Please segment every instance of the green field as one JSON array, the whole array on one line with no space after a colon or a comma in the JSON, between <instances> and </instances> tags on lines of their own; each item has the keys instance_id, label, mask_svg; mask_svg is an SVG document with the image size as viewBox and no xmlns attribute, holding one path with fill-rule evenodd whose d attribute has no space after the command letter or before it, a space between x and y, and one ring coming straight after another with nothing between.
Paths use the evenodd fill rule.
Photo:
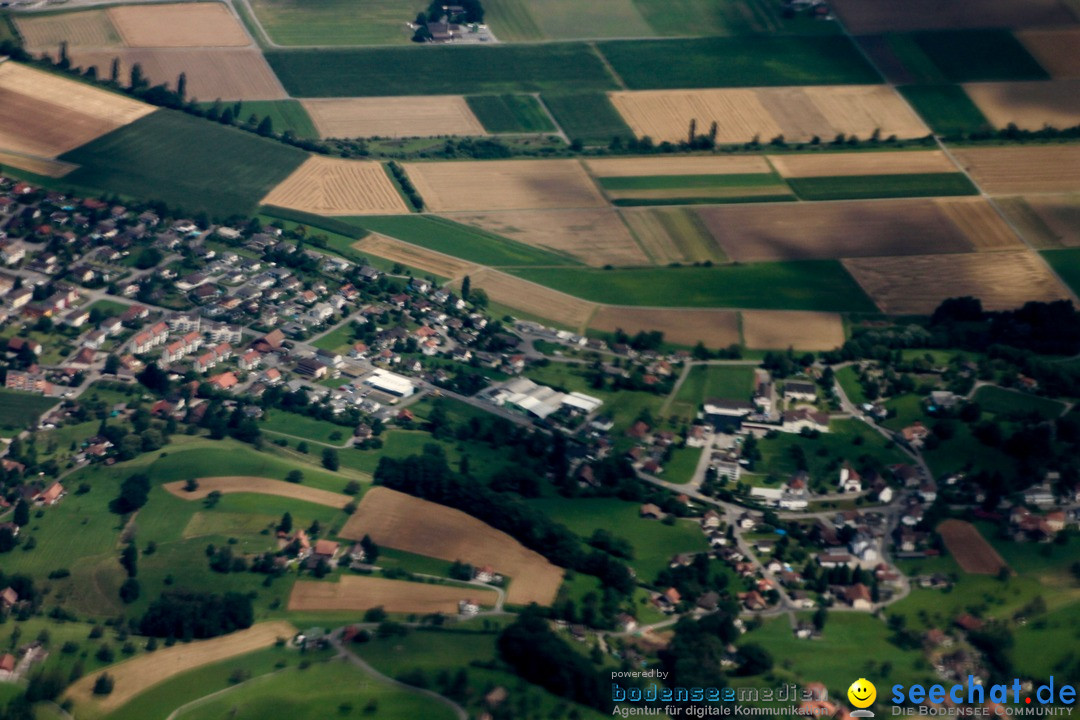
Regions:
<instances>
[{"instance_id":1,"label":"green field","mask_svg":"<svg viewBox=\"0 0 1080 720\"><path fill-rule=\"evenodd\" d=\"M161 200L172 207L190 212L205 211L216 218L253 213L260 199L304 161L308 155L298 149L240 130L171 110L161 109L62 156L62 160L82 165L64 179L74 184L142 198Z\"/></svg>"},{"instance_id":2,"label":"green field","mask_svg":"<svg viewBox=\"0 0 1080 720\"><path fill-rule=\"evenodd\" d=\"M290 46L317 45L376 45L407 44L413 34L404 24L413 21L423 4L413 6L398 0L366 0L362 3L346 0L319 0L311 3L292 0L252 0L251 5L260 23L275 43Z\"/></svg>"},{"instance_id":3,"label":"green field","mask_svg":"<svg viewBox=\"0 0 1080 720\"><path fill-rule=\"evenodd\" d=\"M615 83L589 46L578 43L509 46L451 46L377 49L274 51L266 53L268 61L290 94L299 97L320 97L533 92L567 89L596 90L615 89Z\"/></svg>"},{"instance_id":4,"label":"green field","mask_svg":"<svg viewBox=\"0 0 1080 720\"><path fill-rule=\"evenodd\" d=\"M1041 397L1018 391L992 386L982 386L976 391L974 399L984 411L993 413L1006 415L1021 414L1025 415L1034 413L1046 419L1052 419L1060 416L1065 407L1063 403L1047 398Z\"/></svg>"},{"instance_id":5,"label":"green field","mask_svg":"<svg viewBox=\"0 0 1080 720\"><path fill-rule=\"evenodd\" d=\"M526 133L553 132L556 128L534 95L504 94L501 95L488 95L470 96L466 98L468 105L486 130L493 133Z\"/></svg>"},{"instance_id":6,"label":"green field","mask_svg":"<svg viewBox=\"0 0 1080 720\"><path fill-rule=\"evenodd\" d=\"M825 22L814 19L806 11L789 18L783 16L784 5L764 0L728 0L722 3L711 0L634 0L639 10L657 34L666 36L755 35L770 33L801 35L835 34L841 31L836 22Z\"/></svg>"},{"instance_id":7,"label":"green field","mask_svg":"<svg viewBox=\"0 0 1080 720\"><path fill-rule=\"evenodd\" d=\"M850 401L858 406L869 402L867 398L858 377L855 367L849 365L835 372L836 378Z\"/></svg>"},{"instance_id":8,"label":"green field","mask_svg":"<svg viewBox=\"0 0 1080 720\"><path fill-rule=\"evenodd\" d=\"M309 139L318 139L318 133L306 111L299 101L295 100L249 101L222 103L221 107L235 108L239 105L239 112L233 112L239 122L247 123L252 114L257 118L253 126L257 126L265 116L271 119L273 131L279 133L290 131L298 138ZM214 102L201 102L200 107L207 109L215 106Z\"/></svg>"},{"instance_id":9,"label":"green field","mask_svg":"<svg viewBox=\"0 0 1080 720\"><path fill-rule=\"evenodd\" d=\"M259 720L270 717L287 717L297 720L322 720L335 716L363 715L367 706L372 708L367 714L377 713L377 717L389 720L410 720L421 717L436 720L450 720L456 716L447 705L432 698L376 681L359 668L340 657L305 668L293 667L249 681L226 693L198 705L177 715L177 720L217 720L221 718L240 720Z\"/></svg>"},{"instance_id":10,"label":"green field","mask_svg":"<svg viewBox=\"0 0 1080 720\"><path fill-rule=\"evenodd\" d=\"M724 365L715 365L703 366L699 365L691 368L688 375L676 394L670 408L671 413L681 415L684 419L692 420L703 401L714 398L737 400L748 400L753 392L754 368L750 366Z\"/></svg>"},{"instance_id":11,"label":"green field","mask_svg":"<svg viewBox=\"0 0 1080 720\"><path fill-rule=\"evenodd\" d=\"M960 85L938 84L936 85L910 85L898 89L936 134L949 137L988 128L989 122Z\"/></svg>"},{"instance_id":12,"label":"green field","mask_svg":"<svg viewBox=\"0 0 1080 720\"><path fill-rule=\"evenodd\" d=\"M660 227L664 236L670 238L680 256L689 262L710 261L716 263L728 262L728 258L705 225L700 215L691 208L672 207L670 208L657 208L640 211ZM635 223L628 221L631 228L635 227ZM648 243L642 243L643 247L648 247Z\"/></svg>"},{"instance_id":13,"label":"green field","mask_svg":"<svg viewBox=\"0 0 1080 720\"><path fill-rule=\"evenodd\" d=\"M23 430L36 423L39 417L47 410L58 403L57 399L37 394L16 391L0 388L0 430Z\"/></svg>"},{"instance_id":14,"label":"green field","mask_svg":"<svg viewBox=\"0 0 1080 720\"><path fill-rule=\"evenodd\" d=\"M617 206L708 204L731 202L768 202L794 199L787 186L779 176L769 173L733 175L691 175L616 177L599 178L598 182Z\"/></svg>"},{"instance_id":15,"label":"green field","mask_svg":"<svg viewBox=\"0 0 1080 720\"><path fill-rule=\"evenodd\" d=\"M981 29L977 30L950 30L910 33L911 43L892 41L893 48L907 67L922 82L968 82L1048 79L1048 75L1008 29ZM927 60L933 69L927 68Z\"/></svg>"},{"instance_id":16,"label":"green field","mask_svg":"<svg viewBox=\"0 0 1080 720\"><path fill-rule=\"evenodd\" d=\"M504 42L525 42L545 39L544 35L530 11L528 3L524 0L487 0L484 4L486 21L500 40Z\"/></svg>"},{"instance_id":17,"label":"green field","mask_svg":"<svg viewBox=\"0 0 1080 720\"><path fill-rule=\"evenodd\" d=\"M351 428L345 427L322 421L303 415L282 410L272 409L259 421L263 430L294 436L327 444L340 445L352 436Z\"/></svg>"},{"instance_id":18,"label":"green field","mask_svg":"<svg viewBox=\"0 0 1080 720\"><path fill-rule=\"evenodd\" d=\"M516 242L483 230L466 226L444 218L426 215L359 217L348 220L358 227L469 261L491 266L526 266L579 265L576 261L555 253Z\"/></svg>"},{"instance_id":19,"label":"green field","mask_svg":"<svg viewBox=\"0 0 1080 720\"><path fill-rule=\"evenodd\" d=\"M747 37L651 41L611 41L597 44L629 89L738 87L834 84L872 84L880 82L881 78L848 38L840 35L821 36Z\"/></svg>"},{"instance_id":20,"label":"green field","mask_svg":"<svg viewBox=\"0 0 1080 720\"><path fill-rule=\"evenodd\" d=\"M1076 293L1080 294L1080 247L1067 249L1044 251L1042 255L1064 282Z\"/></svg>"},{"instance_id":21,"label":"green field","mask_svg":"<svg viewBox=\"0 0 1080 720\"><path fill-rule=\"evenodd\" d=\"M588 145L607 145L615 136L625 140L633 137L633 133L615 108L606 94L602 92L582 92L578 93L545 93L542 99L562 129L571 140L577 140Z\"/></svg>"},{"instance_id":22,"label":"green field","mask_svg":"<svg viewBox=\"0 0 1080 720\"><path fill-rule=\"evenodd\" d=\"M801 200L827 200L917 197L929 197L975 195L979 192L964 173L923 173L915 174L792 178L787 181Z\"/></svg>"},{"instance_id":23,"label":"green field","mask_svg":"<svg viewBox=\"0 0 1080 720\"><path fill-rule=\"evenodd\" d=\"M701 552L707 550L707 542L697 523L690 520L682 520L673 525L667 525L657 520L639 518L640 505L616 499L587 498L568 500L563 498L528 501L536 508L582 537L587 538L597 529L605 529L629 541L634 549L634 558L630 563L637 573L640 582L652 583L659 572L667 567L672 557L678 553Z\"/></svg>"},{"instance_id":24,"label":"green field","mask_svg":"<svg viewBox=\"0 0 1080 720\"><path fill-rule=\"evenodd\" d=\"M508 271L523 278L585 299L603 303L668 307L728 307L762 309L792 309L834 311L875 312L875 307L837 261L801 261L700 267L601 270L578 268L552 269L517 268Z\"/></svg>"}]
</instances>

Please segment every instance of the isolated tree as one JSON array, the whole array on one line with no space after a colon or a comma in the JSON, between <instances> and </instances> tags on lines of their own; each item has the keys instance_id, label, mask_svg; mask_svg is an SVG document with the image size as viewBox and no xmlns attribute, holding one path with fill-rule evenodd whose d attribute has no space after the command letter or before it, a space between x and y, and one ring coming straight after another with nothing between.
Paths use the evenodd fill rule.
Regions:
<instances>
[{"instance_id":1,"label":"isolated tree","mask_svg":"<svg viewBox=\"0 0 1080 720\"><path fill-rule=\"evenodd\" d=\"M130 89L134 91L140 90L146 83L145 77L140 63L133 63L130 73Z\"/></svg>"},{"instance_id":2,"label":"isolated tree","mask_svg":"<svg viewBox=\"0 0 1080 720\"><path fill-rule=\"evenodd\" d=\"M93 687L93 694L102 696L110 694L113 690L114 686L114 681L111 675L107 673L102 673L96 680Z\"/></svg>"},{"instance_id":3,"label":"isolated tree","mask_svg":"<svg viewBox=\"0 0 1080 720\"><path fill-rule=\"evenodd\" d=\"M292 515L289 512L285 512L282 517L277 527L277 531L287 534L291 533L293 525Z\"/></svg>"},{"instance_id":4,"label":"isolated tree","mask_svg":"<svg viewBox=\"0 0 1080 720\"><path fill-rule=\"evenodd\" d=\"M68 43L65 41L61 41L59 49L58 64L62 69L66 69L70 68L71 64L68 52Z\"/></svg>"},{"instance_id":5,"label":"isolated tree","mask_svg":"<svg viewBox=\"0 0 1080 720\"><path fill-rule=\"evenodd\" d=\"M365 555L365 562L369 564L374 564L378 558L379 552L379 546L371 539L369 535L365 534L360 543Z\"/></svg>"},{"instance_id":6,"label":"isolated tree","mask_svg":"<svg viewBox=\"0 0 1080 720\"><path fill-rule=\"evenodd\" d=\"M260 135L266 137L273 134L273 127L272 120L269 116L265 116L259 124L256 131Z\"/></svg>"},{"instance_id":7,"label":"isolated tree","mask_svg":"<svg viewBox=\"0 0 1080 720\"><path fill-rule=\"evenodd\" d=\"M136 601L139 597L141 593L141 588L139 582L134 578L128 578L121 586L119 593L120 598L126 605Z\"/></svg>"},{"instance_id":8,"label":"isolated tree","mask_svg":"<svg viewBox=\"0 0 1080 720\"><path fill-rule=\"evenodd\" d=\"M186 100L186 90L187 80L185 72L181 72L178 77L177 82L177 88L176 92L181 100Z\"/></svg>"},{"instance_id":9,"label":"isolated tree","mask_svg":"<svg viewBox=\"0 0 1080 720\"><path fill-rule=\"evenodd\" d=\"M119 82L120 70L120 65L118 57L114 57L111 64L110 81L115 84Z\"/></svg>"},{"instance_id":10,"label":"isolated tree","mask_svg":"<svg viewBox=\"0 0 1080 720\"><path fill-rule=\"evenodd\" d=\"M462 279L461 290L461 295L462 299L468 301L471 289L471 279L469 275L467 275Z\"/></svg>"},{"instance_id":11,"label":"isolated tree","mask_svg":"<svg viewBox=\"0 0 1080 720\"><path fill-rule=\"evenodd\" d=\"M340 468L340 463L337 451L332 448L327 448L323 450L322 459L322 464L327 470L336 471Z\"/></svg>"},{"instance_id":12,"label":"isolated tree","mask_svg":"<svg viewBox=\"0 0 1080 720\"><path fill-rule=\"evenodd\" d=\"M24 499L20 499L15 506L14 513L13 522L20 527L26 526L29 522L30 518L29 505Z\"/></svg>"},{"instance_id":13,"label":"isolated tree","mask_svg":"<svg viewBox=\"0 0 1080 720\"><path fill-rule=\"evenodd\" d=\"M219 121L223 124L228 125L234 124L234 114L233 109L227 107L222 111L221 116Z\"/></svg>"},{"instance_id":14,"label":"isolated tree","mask_svg":"<svg viewBox=\"0 0 1080 720\"><path fill-rule=\"evenodd\" d=\"M689 123L688 138L688 143L693 146L696 136L696 119L692 117Z\"/></svg>"},{"instance_id":15,"label":"isolated tree","mask_svg":"<svg viewBox=\"0 0 1080 720\"><path fill-rule=\"evenodd\" d=\"M303 479L303 473L299 470L293 470L288 473L286 477L286 481L297 484L302 483Z\"/></svg>"}]
</instances>

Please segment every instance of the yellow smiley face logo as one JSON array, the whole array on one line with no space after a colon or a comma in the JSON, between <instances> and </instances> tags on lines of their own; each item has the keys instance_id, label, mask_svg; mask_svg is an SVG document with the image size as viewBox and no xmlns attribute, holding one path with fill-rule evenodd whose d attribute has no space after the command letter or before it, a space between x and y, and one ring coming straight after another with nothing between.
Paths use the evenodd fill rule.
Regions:
<instances>
[{"instance_id":1,"label":"yellow smiley face logo","mask_svg":"<svg viewBox=\"0 0 1080 720\"><path fill-rule=\"evenodd\" d=\"M849 687L847 695L850 702L857 708L866 708L873 704L876 698L876 688L872 683L864 678L860 678Z\"/></svg>"}]
</instances>

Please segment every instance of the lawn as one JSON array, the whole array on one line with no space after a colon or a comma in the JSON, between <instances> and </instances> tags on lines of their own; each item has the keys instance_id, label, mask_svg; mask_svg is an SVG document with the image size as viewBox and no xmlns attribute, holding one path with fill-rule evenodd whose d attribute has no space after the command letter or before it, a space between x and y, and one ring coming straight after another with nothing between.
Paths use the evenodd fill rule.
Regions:
<instances>
[{"instance_id":1,"label":"lawn","mask_svg":"<svg viewBox=\"0 0 1080 720\"><path fill-rule=\"evenodd\" d=\"M1064 282L1076 293L1080 294L1080 247L1067 249L1043 251L1042 255Z\"/></svg>"},{"instance_id":2,"label":"lawn","mask_svg":"<svg viewBox=\"0 0 1080 720\"><path fill-rule=\"evenodd\" d=\"M705 38L653 41L611 41L598 43L599 48L629 89L703 88L839 84L872 84L882 81L878 74L847 37L839 35L812 36Z\"/></svg>"},{"instance_id":3,"label":"lawn","mask_svg":"<svg viewBox=\"0 0 1080 720\"><path fill-rule=\"evenodd\" d=\"M1004 415L1024 415L1035 414L1045 419L1053 419L1059 417L1065 408L1064 404L1058 401L1021 392L993 386L982 386L976 392L974 398L984 411Z\"/></svg>"},{"instance_id":4,"label":"lawn","mask_svg":"<svg viewBox=\"0 0 1080 720\"><path fill-rule=\"evenodd\" d=\"M826 200L916 197L929 197L975 195L979 192L964 173L927 173L920 174L880 175L833 177L792 178L787 181L800 199L817 201Z\"/></svg>"},{"instance_id":5,"label":"lawn","mask_svg":"<svg viewBox=\"0 0 1080 720\"><path fill-rule=\"evenodd\" d=\"M753 391L754 370L752 366L711 365L692 367L688 375L675 396L671 405L671 413L681 415L687 419L693 419L698 409L705 400L715 398L745 401L749 399Z\"/></svg>"},{"instance_id":6,"label":"lawn","mask_svg":"<svg viewBox=\"0 0 1080 720\"><path fill-rule=\"evenodd\" d=\"M1010 31L1005 29L931 31L911 33L912 45L894 43L894 47L907 66L919 76L921 58L912 57L920 51L937 71L938 77L923 77L922 82L968 82L1048 79L1049 76Z\"/></svg>"},{"instance_id":7,"label":"lawn","mask_svg":"<svg viewBox=\"0 0 1080 720\"><path fill-rule=\"evenodd\" d=\"M835 375L842 388L850 401L857 405L862 405L868 402L868 400L859 381L857 372L854 366L847 366L837 371Z\"/></svg>"},{"instance_id":8,"label":"lawn","mask_svg":"<svg viewBox=\"0 0 1080 720\"><path fill-rule=\"evenodd\" d=\"M508 271L523 278L584 299L604 303L666 307L720 307L865 312L876 312L874 305L837 260L776 262L703 267L695 267L604 270L571 268L557 269L513 269Z\"/></svg>"},{"instance_id":9,"label":"lawn","mask_svg":"<svg viewBox=\"0 0 1080 720\"><path fill-rule=\"evenodd\" d=\"M460 224L444 218L427 215L404 215L398 216L364 217L351 218L348 222L367 231L375 232L432 250L473 262L489 266L525 266L580 265L577 261L556 253L517 242L483 230Z\"/></svg>"},{"instance_id":10,"label":"lawn","mask_svg":"<svg viewBox=\"0 0 1080 720\"><path fill-rule=\"evenodd\" d=\"M668 482L682 484L690 482L693 478L703 451L702 448L683 447L672 451L671 459L664 464L662 478Z\"/></svg>"},{"instance_id":11,"label":"lawn","mask_svg":"<svg viewBox=\"0 0 1080 720\"><path fill-rule=\"evenodd\" d=\"M32 425L36 425L38 419L44 412L58 403L58 399L46 397L39 394L16 391L0 388L0 430L21 431Z\"/></svg>"},{"instance_id":12,"label":"lawn","mask_svg":"<svg viewBox=\"0 0 1080 720\"><path fill-rule=\"evenodd\" d=\"M536 97L529 95L511 94L470 96L466 98L470 108L487 131L493 133L524 133L551 132L556 129L550 118L541 106Z\"/></svg>"},{"instance_id":13,"label":"lawn","mask_svg":"<svg viewBox=\"0 0 1080 720\"><path fill-rule=\"evenodd\" d=\"M304 668L298 666L258 678L175 716L179 720L208 720L226 717L236 720L259 720L270 717L288 717L295 720L324 720L329 717L377 713L377 717L389 720L410 720L421 717L436 720L450 720L456 716L447 705L430 697L381 682L376 682L361 669L340 657Z\"/></svg>"},{"instance_id":14,"label":"lawn","mask_svg":"<svg viewBox=\"0 0 1080 720\"><path fill-rule=\"evenodd\" d=\"M608 145L615 136L625 140L633 137L632 131L610 101L606 93L598 92L556 93L552 92L543 94L543 100L559 125L571 140L577 140L587 145Z\"/></svg>"},{"instance_id":15,"label":"lawn","mask_svg":"<svg viewBox=\"0 0 1080 720\"><path fill-rule=\"evenodd\" d=\"M241 122L249 122L250 116L255 115L256 121L250 125L257 126L264 117L269 117L272 123L272 131L280 133L290 130L297 138L310 139L318 139L318 133L309 115L299 101L295 100L249 101L225 103L221 106L234 108L234 116ZM198 103L203 108L213 107L216 103L210 102Z\"/></svg>"},{"instance_id":16,"label":"lawn","mask_svg":"<svg viewBox=\"0 0 1080 720\"><path fill-rule=\"evenodd\" d=\"M388 45L409 43L412 33L405 24L414 20L423 3L413 6L398 0L365 0L362 4L349 0L320 0L312 3L293 0L252 0L252 7L260 23L275 43L290 46L317 45Z\"/></svg>"},{"instance_id":17,"label":"lawn","mask_svg":"<svg viewBox=\"0 0 1080 720\"><path fill-rule=\"evenodd\" d=\"M776 672L786 671L802 681L801 685L816 681L825 683L831 697L842 697L852 678L872 676L880 685L899 683L909 685L919 682L932 682L932 672L926 667L919 650L902 650L889 642L890 632L884 622L865 613L835 612L829 614L821 640L805 640L794 637L787 616L766 620L763 626L742 636L743 643L759 643L767 648L776 660ZM887 661L890 666L888 674L880 674L880 665ZM884 706L886 696L883 692L879 694L879 707ZM809 621L809 612L799 619Z\"/></svg>"},{"instance_id":18,"label":"lawn","mask_svg":"<svg viewBox=\"0 0 1080 720\"><path fill-rule=\"evenodd\" d=\"M62 160L82 165L64 179L74 184L164 202L174 209L188 212L205 211L217 218L253 213L260 199L308 157L303 151L250 133L172 110L159 110L62 156Z\"/></svg>"},{"instance_id":19,"label":"lawn","mask_svg":"<svg viewBox=\"0 0 1080 720\"><path fill-rule=\"evenodd\" d=\"M480 46L476 45L379 49L272 51L266 53L268 61L290 94L300 97L376 96L427 94L475 94L564 90L596 90L615 89L615 83L590 47L580 43Z\"/></svg>"},{"instance_id":20,"label":"lawn","mask_svg":"<svg viewBox=\"0 0 1080 720\"><path fill-rule=\"evenodd\" d=\"M840 466L847 461L857 465L864 459L880 467L908 461L907 456L878 433L861 421L853 419L832 421L831 432L822 434L816 438L806 438L792 433L780 433L772 438L765 438L758 443L763 458L756 464L755 472L772 475L780 480L785 480L800 468L799 451L794 448L801 448L802 461L818 489L836 493Z\"/></svg>"},{"instance_id":21,"label":"lawn","mask_svg":"<svg viewBox=\"0 0 1080 720\"><path fill-rule=\"evenodd\" d=\"M353 329L350 323L346 322L329 333L319 338L314 344L316 348L334 351L344 354L351 348L353 341Z\"/></svg>"},{"instance_id":22,"label":"lawn","mask_svg":"<svg viewBox=\"0 0 1080 720\"><path fill-rule=\"evenodd\" d=\"M597 529L604 529L629 541L634 549L634 559L628 562L636 571L639 582L652 583L660 572L667 567L672 557L680 553L705 551L708 546L704 535L694 520L680 520L674 525L667 525L657 520L639 518L639 504L609 498L585 498L579 499L554 498L527 501L532 505L583 538L587 538Z\"/></svg>"},{"instance_id":23,"label":"lawn","mask_svg":"<svg viewBox=\"0 0 1080 720\"><path fill-rule=\"evenodd\" d=\"M989 122L960 85L938 84L935 85L912 85L899 88L901 93L936 134L948 137L954 137L962 134L988 128Z\"/></svg>"},{"instance_id":24,"label":"lawn","mask_svg":"<svg viewBox=\"0 0 1080 720\"><path fill-rule=\"evenodd\" d=\"M264 431L279 433L327 444L339 445L352 436L351 428L338 425L328 422L317 420L308 416L277 409L270 409L260 421L260 425Z\"/></svg>"}]
</instances>

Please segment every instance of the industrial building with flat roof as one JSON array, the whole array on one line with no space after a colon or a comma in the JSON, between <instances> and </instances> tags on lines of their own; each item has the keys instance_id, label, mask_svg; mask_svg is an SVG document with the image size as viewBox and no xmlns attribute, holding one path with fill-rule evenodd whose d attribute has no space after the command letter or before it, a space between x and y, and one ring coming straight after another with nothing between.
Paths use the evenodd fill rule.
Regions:
<instances>
[{"instance_id":1,"label":"industrial building with flat roof","mask_svg":"<svg viewBox=\"0 0 1080 720\"><path fill-rule=\"evenodd\" d=\"M409 378L383 369L377 369L363 380L365 384L379 391L397 397L410 397L415 391L415 386Z\"/></svg>"}]
</instances>

